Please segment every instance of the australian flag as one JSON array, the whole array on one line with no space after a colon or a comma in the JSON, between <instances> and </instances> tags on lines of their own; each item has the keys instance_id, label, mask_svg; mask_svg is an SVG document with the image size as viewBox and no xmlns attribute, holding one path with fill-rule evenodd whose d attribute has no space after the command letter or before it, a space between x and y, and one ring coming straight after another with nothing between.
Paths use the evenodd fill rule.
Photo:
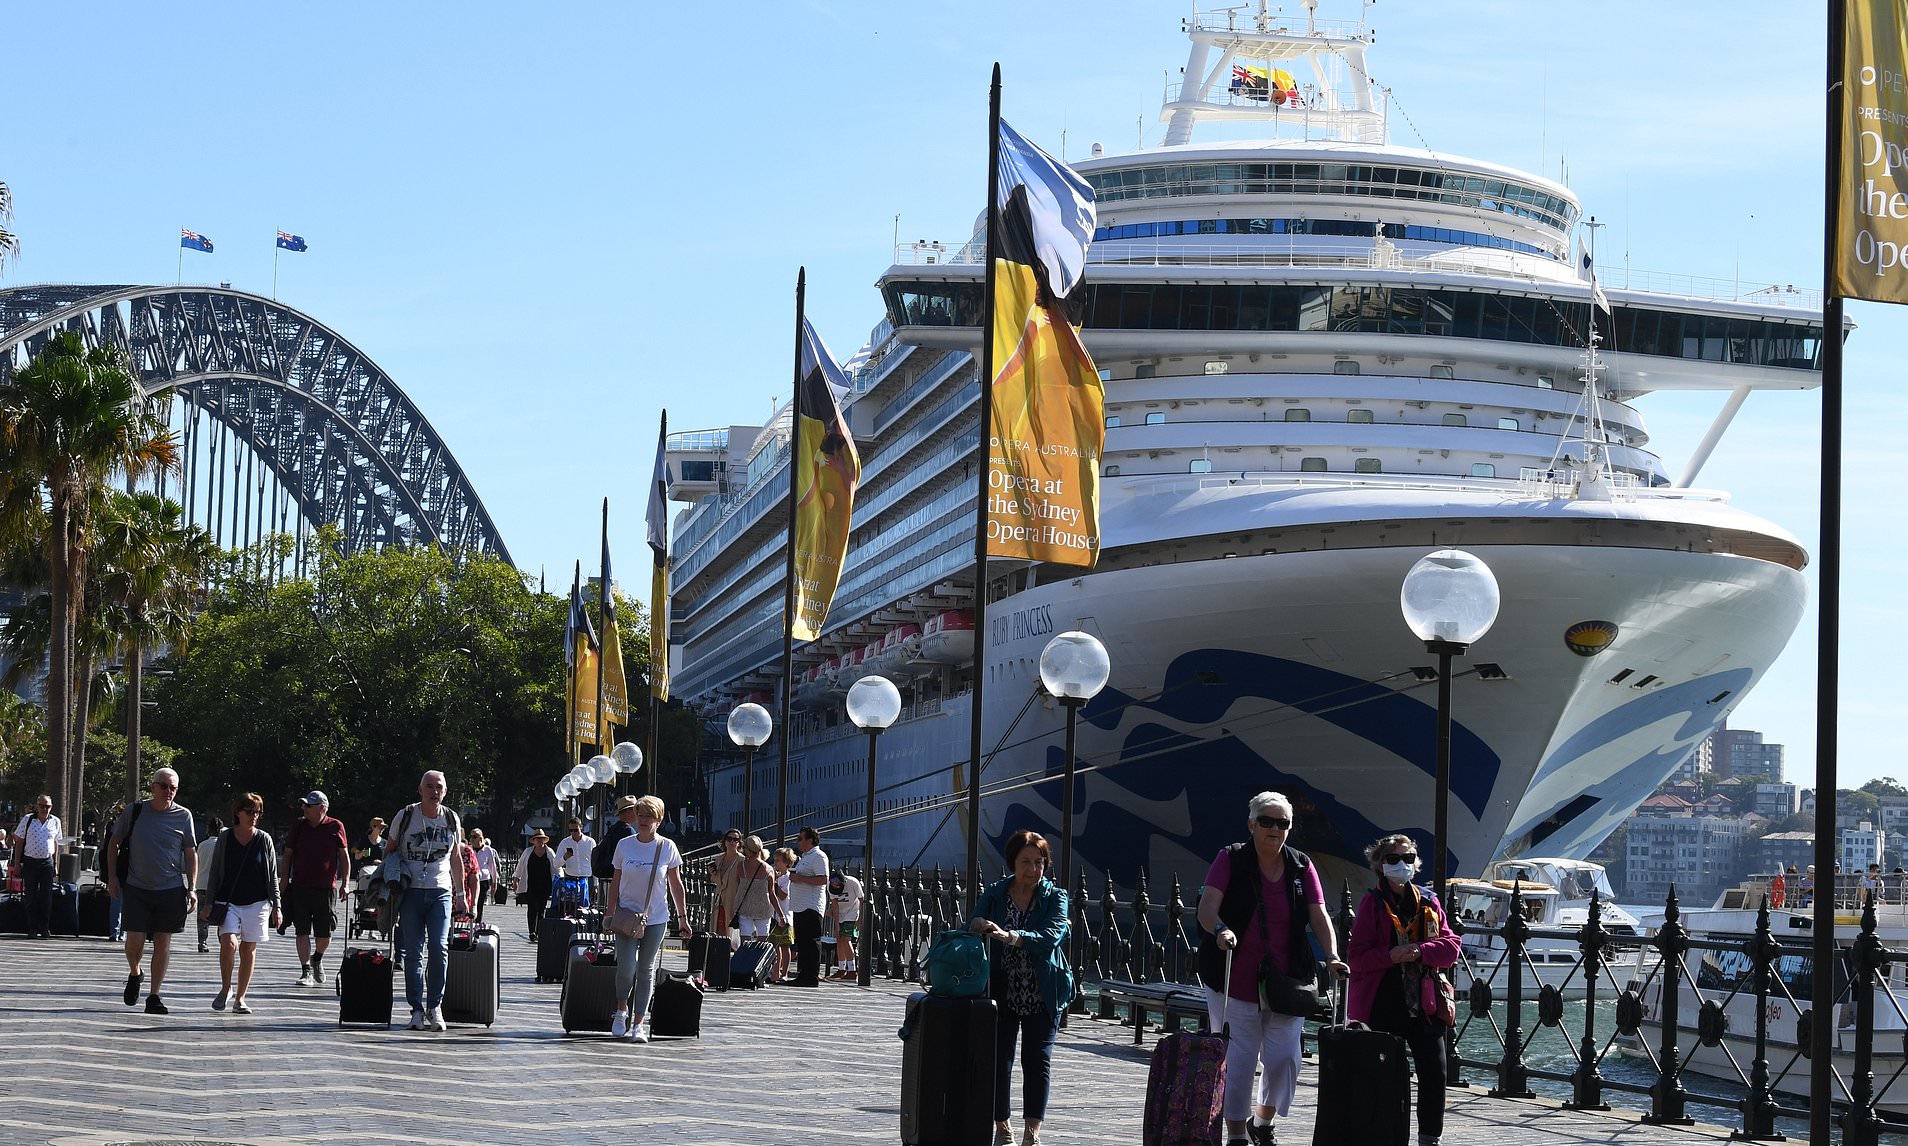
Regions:
<instances>
[{"instance_id":1,"label":"australian flag","mask_svg":"<svg viewBox=\"0 0 1908 1146\"><path fill-rule=\"evenodd\" d=\"M277 248L295 252L304 252L308 250L306 242L302 237L282 231L277 232L276 244Z\"/></svg>"},{"instance_id":2,"label":"australian flag","mask_svg":"<svg viewBox=\"0 0 1908 1146\"><path fill-rule=\"evenodd\" d=\"M181 247L209 253L213 252L214 246L211 240L198 233L182 228L181 235Z\"/></svg>"}]
</instances>

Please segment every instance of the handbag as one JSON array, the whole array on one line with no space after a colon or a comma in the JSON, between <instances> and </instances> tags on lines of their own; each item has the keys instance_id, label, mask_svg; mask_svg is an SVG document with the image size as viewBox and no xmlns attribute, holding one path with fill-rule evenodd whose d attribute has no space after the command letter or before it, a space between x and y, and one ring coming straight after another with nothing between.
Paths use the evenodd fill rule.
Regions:
<instances>
[{"instance_id":1,"label":"handbag","mask_svg":"<svg viewBox=\"0 0 1908 1146\"><path fill-rule=\"evenodd\" d=\"M647 929L647 912L622 907L619 903L612 911L607 921L607 928L619 937L641 940ZM661 838L654 843L655 849L650 877L643 900L645 907L652 901L654 887L661 865Z\"/></svg>"},{"instance_id":2,"label":"handbag","mask_svg":"<svg viewBox=\"0 0 1908 1146\"><path fill-rule=\"evenodd\" d=\"M1313 1015L1319 1008L1315 986L1316 960L1304 959L1310 972L1302 977L1281 971L1271 959L1272 942L1265 912L1260 905L1255 905L1255 915L1258 921L1264 946L1268 954L1263 957L1256 973L1260 1008L1280 1015L1305 1017ZM1301 940L1293 949L1303 949L1304 955L1310 956L1309 944ZM1295 969L1302 961L1294 959Z\"/></svg>"},{"instance_id":3,"label":"handbag","mask_svg":"<svg viewBox=\"0 0 1908 1146\"><path fill-rule=\"evenodd\" d=\"M937 935L927 955L925 970L929 994L938 997L978 997L986 994L989 986L990 970L987 942L979 936L965 930L946 930Z\"/></svg>"},{"instance_id":4,"label":"handbag","mask_svg":"<svg viewBox=\"0 0 1908 1146\"><path fill-rule=\"evenodd\" d=\"M791 922L784 921L771 924L769 932L769 939L772 945L779 947L792 947L794 942L794 930Z\"/></svg>"}]
</instances>

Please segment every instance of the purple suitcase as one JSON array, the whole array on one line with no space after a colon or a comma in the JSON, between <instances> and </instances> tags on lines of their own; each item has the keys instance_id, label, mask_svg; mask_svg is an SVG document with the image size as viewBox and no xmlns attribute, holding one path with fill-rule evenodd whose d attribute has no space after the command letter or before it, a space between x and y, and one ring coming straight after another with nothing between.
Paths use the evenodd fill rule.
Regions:
<instances>
[{"instance_id":1,"label":"purple suitcase","mask_svg":"<svg viewBox=\"0 0 1908 1146\"><path fill-rule=\"evenodd\" d=\"M1149 1073L1143 1117L1143 1146L1217 1146L1224 1141L1223 1105L1226 1086L1226 1053L1230 1038L1229 1022L1219 1034L1204 1032L1175 1032L1162 1037L1155 1046ZM1231 983L1232 951L1227 950L1223 982Z\"/></svg>"}]
</instances>

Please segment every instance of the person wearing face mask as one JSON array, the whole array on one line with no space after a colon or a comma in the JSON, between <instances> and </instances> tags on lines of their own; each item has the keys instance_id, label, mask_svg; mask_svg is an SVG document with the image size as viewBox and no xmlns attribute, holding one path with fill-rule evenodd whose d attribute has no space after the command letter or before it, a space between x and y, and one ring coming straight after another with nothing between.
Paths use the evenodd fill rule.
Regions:
<instances>
[{"instance_id":1,"label":"person wearing face mask","mask_svg":"<svg viewBox=\"0 0 1908 1146\"><path fill-rule=\"evenodd\" d=\"M1443 910L1432 891L1412 883L1420 868L1417 845L1408 835L1396 834L1381 837L1366 849L1366 858L1379 879L1358 908L1346 951L1351 970L1346 1002L1346 1018L1403 1038L1412 1050L1418 1083L1418 1146L1439 1146L1444 1114L1446 1021L1440 1017L1438 972L1454 965L1460 957L1461 940L1447 928Z\"/></svg>"}]
</instances>

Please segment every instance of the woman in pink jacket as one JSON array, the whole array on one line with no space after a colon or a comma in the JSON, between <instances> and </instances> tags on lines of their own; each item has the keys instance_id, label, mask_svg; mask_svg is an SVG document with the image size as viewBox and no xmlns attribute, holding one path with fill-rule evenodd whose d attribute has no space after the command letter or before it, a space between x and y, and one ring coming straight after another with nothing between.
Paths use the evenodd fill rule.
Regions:
<instances>
[{"instance_id":1,"label":"woman in pink jacket","mask_svg":"<svg viewBox=\"0 0 1908 1146\"><path fill-rule=\"evenodd\" d=\"M1451 1017L1449 996L1440 997L1440 971L1458 962L1462 941L1447 929L1441 906L1432 892L1411 882L1420 869L1416 843L1408 836L1396 834L1383 837L1366 849L1366 858L1379 878L1357 910L1346 953L1351 972L1347 998L1347 1018L1403 1037L1413 1051L1418 1081L1418 1146L1439 1146L1445 1103L1445 1036Z\"/></svg>"}]
</instances>

